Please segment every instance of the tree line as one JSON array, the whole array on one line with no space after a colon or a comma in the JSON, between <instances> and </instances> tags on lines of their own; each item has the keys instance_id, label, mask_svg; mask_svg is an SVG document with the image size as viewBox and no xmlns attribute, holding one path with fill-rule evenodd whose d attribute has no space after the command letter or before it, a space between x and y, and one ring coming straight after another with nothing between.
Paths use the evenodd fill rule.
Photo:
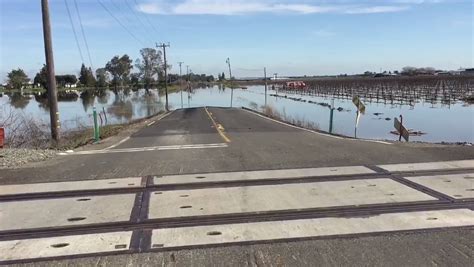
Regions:
<instances>
[{"instance_id":1,"label":"tree line","mask_svg":"<svg viewBox=\"0 0 474 267\"><path fill-rule=\"evenodd\" d=\"M92 69L82 64L78 78L74 75L56 75L56 81L59 87L72 87L103 88L112 87L116 89L132 86L137 87L143 86L146 89L157 87L164 82L164 68L171 69L171 65L164 66L162 52L153 48L144 48L140 50L140 57L134 61L126 54L121 56L117 55L107 62L104 67L96 69L95 74ZM7 89L21 89L30 82L30 79L22 69L18 68L13 70L7 74ZM186 75L169 74L167 78L169 83L176 83L184 80L194 82L213 82L215 78L211 75L190 73ZM47 70L45 64L35 76L33 80L33 87L41 87L47 89ZM132 72L135 66L136 72Z\"/></svg>"}]
</instances>

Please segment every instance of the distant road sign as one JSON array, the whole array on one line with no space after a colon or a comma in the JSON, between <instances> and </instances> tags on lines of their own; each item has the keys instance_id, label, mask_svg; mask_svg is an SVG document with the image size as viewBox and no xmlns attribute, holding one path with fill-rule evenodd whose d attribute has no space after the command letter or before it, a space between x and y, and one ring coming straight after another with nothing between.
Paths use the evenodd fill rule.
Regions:
<instances>
[{"instance_id":1,"label":"distant road sign","mask_svg":"<svg viewBox=\"0 0 474 267\"><path fill-rule=\"evenodd\" d=\"M409 141L409 137L410 135L409 131L405 128L399 120L400 119L396 118L394 120L394 126L395 128L407 142Z\"/></svg>"},{"instance_id":2,"label":"distant road sign","mask_svg":"<svg viewBox=\"0 0 474 267\"><path fill-rule=\"evenodd\" d=\"M353 102L356 107L357 107L359 112L363 114L365 114L366 107L365 106L362 102L358 96L354 96L353 98Z\"/></svg>"}]
</instances>

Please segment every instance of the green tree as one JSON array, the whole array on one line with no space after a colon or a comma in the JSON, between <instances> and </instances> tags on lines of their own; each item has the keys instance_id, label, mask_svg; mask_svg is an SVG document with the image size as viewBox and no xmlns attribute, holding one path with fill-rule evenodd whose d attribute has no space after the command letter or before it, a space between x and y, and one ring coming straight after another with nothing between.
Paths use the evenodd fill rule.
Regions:
<instances>
[{"instance_id":1,"label":"green tree","mask_svg":"<svg viewBox=\"0 0 474 267\"><path fill-rule=\"evenodd\" d=\"M35 86L39 84L39 85L45 89L47 89L48 77L48 75L46 65L43 65L43 66L39 72L38 72L34 78L34 84Z\"/></svg>"},{"instance_id":2,"label":"green tree","mask_svg":"<svg viewBox=\"0 0 474 267\"><path fill-rule=\"evenodd\" d=\"M57 75L56 77L56 81L59 86L63 87L67 87L73 85L77 83L77 79L75 75Z\"/></svg>"},{"instance_id":3,"label":"green tree","mask_svg":"<svg viewBox=\"0 0 474 267\"><path fill-rule=\"evenodd\" d=\"M133 67L132 65L132 61L129 57L128 55L123 55L122 57L116 56L109 61L106 65L105 69L111 74L113 78L112 81L115 87L116 88L118 84L120 84L122 88L124 84L125 83L129 80L128 76L130 75L130 72Z\"/></svg>"},{"instance_id":4,"label":"green tree","mask_svg":"<svg viewBox=\"0 0 474 267\"><path fill-rule=\"evenodd\" d=\"M226 78L225 77L225 73L223 72L222 74L218 76L218 80L221 81L225 80Z\"/></svg>"},{"instance_id":5,"label":"green tree","mask_svg":"<svg viewBox=\"0 0 474 267\"><path fill-rule=\"evenodd\" d=\"M96 70L97 83L96 84L97 87L107 87L110 79L107 70L104 68L100 68Z\"/></svg>"},{"instance_id":6,"label":"green tree","mask_svg":"<svg viewBox=\"0 0 474 267\"><path fill-rule=\"evenodd\" d=\"M140 74L136 73L132 73L130 76L130 82L133 87L138 88L140 81ZM145 88L148 89L148 87Z\"/></svg>"},{"instance_id":7,"label":"green tree","mask_svg":"<svg viewBox=\"0 0 474 267\"><path fill-rule=\"evenodd\" d=\"M26 84L30 81L30 80L26 74L22 69L18 68L17 70L13 70L9 73L7 75L8 78L7 83L7 87L11 89L20 89Z\"/></svg>"},{"instance_id":8,"label":"green tree","mask_svg":"<svg viewBox=\"0 0 474 267\"><path fill-rule=\"evenodd\" d=\"M82 85L88 87L94 87L96 83L96 80L94 76L91 68L87 68L84 64L82 64L80 72L80 75L79 80Z\"/></svg>"},{"instance_id":9,"label":"green tree","mask_svg":"<svg viewBox=\"0 0 474 267\"><path fill-rule=\"evenodd\" d=\"M151 48L145 48L140 50L141 58L136 60L135 67L139 70L138 74L144 83L147 90L154 81L155 83L155 78L159 75L162 64L162 58L161 60L162 55L161 51Z\"/></svg>"}]
</instances>

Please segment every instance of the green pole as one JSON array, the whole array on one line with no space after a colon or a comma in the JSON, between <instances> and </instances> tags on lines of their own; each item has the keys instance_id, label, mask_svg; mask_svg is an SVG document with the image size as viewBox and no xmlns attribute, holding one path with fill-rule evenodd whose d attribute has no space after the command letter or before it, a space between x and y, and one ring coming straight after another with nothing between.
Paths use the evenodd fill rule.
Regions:
<instances>
[{"instance_id":1,"label":"green pole","mask_svg":"<svg viewBox=\"0 0 474 267\"><path fill-rule=\"evenodd\" d=\"M97 111L95 106L93 109L94 128L94 136L95 142L99 142L100 140L100 135L98 122L97 117Z\"/></svg>"}]
</instances>

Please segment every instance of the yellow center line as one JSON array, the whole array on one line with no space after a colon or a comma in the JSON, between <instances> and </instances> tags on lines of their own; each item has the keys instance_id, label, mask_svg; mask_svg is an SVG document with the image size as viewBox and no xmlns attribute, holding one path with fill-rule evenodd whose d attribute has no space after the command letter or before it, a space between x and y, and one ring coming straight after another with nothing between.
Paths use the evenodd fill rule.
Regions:
<instances>
[{"instance_id":1,"label":"yellow center line","mask_svg":"<svg viewBox=\"0 0 474 267\"><path fill-rule=\"evenodd\" d=\"M205 110L208 116L212 122L214 126L214 127L222 138L226 143L230 143L231 141L226 135L224 131L225 130L223 126L221 124L217 124L213 117L212 118L212 114L208 111L207 107L205 107Z\"/></svg>"}]
</instances>

